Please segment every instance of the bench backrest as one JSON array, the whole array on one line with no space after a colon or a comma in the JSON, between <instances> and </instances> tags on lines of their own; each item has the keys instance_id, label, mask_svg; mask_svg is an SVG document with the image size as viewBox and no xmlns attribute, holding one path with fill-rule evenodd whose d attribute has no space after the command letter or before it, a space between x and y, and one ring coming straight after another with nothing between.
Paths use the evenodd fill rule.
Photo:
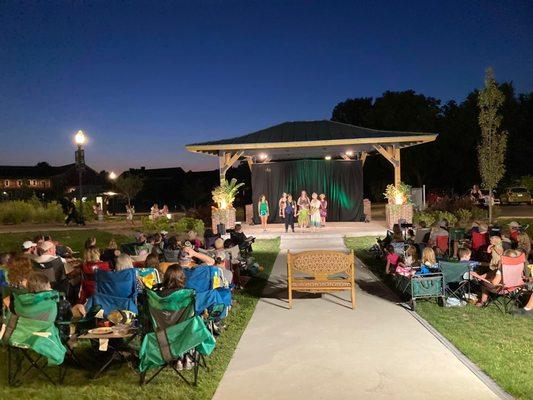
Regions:
<instances>
[{"instance_id":1,"label":"bench backrest","mask_svg":"<svg viewBox=\"0 0 533 400\"><path fill-rule=\"evenodd\" d=\"M354 276L354 255L353 251L347 254L339 251L325 250L312 250L293 254L288 252L288 271L291 276L294 271L315 277L317 279L326 279L333 274L345 273L350 276Z\"/></svg>"}]
</instances>

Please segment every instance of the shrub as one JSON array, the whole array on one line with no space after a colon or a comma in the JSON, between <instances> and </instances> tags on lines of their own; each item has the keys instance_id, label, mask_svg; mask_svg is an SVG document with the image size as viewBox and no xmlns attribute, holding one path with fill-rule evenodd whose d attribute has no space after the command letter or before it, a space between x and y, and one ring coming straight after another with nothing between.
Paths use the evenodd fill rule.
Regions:
<instances>
[{"instance_id":1,"label":"shrub","mask_svg":"<svg viewBox=\"0 0 533 400\"><path fill-rule=\"evenodd\" d=\"M457 219L458 220L456 216L450 212L446 211L435 211L435 216L438 221L444 220L448 221L449 226L453 226L457 223Z\"/></svg>"},{"instance_id":2,"label":"shrub","mask_svg":"<svg viewBox=\"0 0 533 400\"><path fill-rule=\"evenodd\" d=\"M429 212L415 212L414 218L414 222L417 224L423 221L426 225L428 227L432 226L436 221L435 215L433 213Z\"/></svg>"},{"instance_id":3,"label":"shrub","mask_svg":"<svg viewBox=\"0 0 533 400\"><path fill-rule=\"evenodd\" d=\"M182 217L175 225L176 231L182 233L187 232L191 230L195 231L198 235L203 236L205 230L205 226L203 221L201 220L188 217Z\"/></svg>"},{"instance_id":4,"label":"shrub","mask_svg":"<svg viewBox=\"0 0 533 400\"><path fill-rule=\"evenodd\" d=\"M64 218L61 207L58 203L54 202L47 204L48 205L41 203L36 197L27 201L17 200L4 202L0 203L0 223L5 224L19 224L27 222L40 223L61 222Z\"/></svg>"},{"instance_id":5,"label":"shrub","mask_svg":"<svg viewBox=\"0 0 533 400\"><path fill-rule=\"evenodd\" d=\"M475 207L471 210L472 214L472 220L474 220L474 221L487 219L487 211L483 209L478 207Z\"/></svg>"},{"instance_id":6,"label":"shrub","mask_svg":"<svg viewBox=\"0 0 533 400\"><path fill-rule=\"evenodd\" d=\"M144 230L148 232L159 232L163 230L169 232L173 230L173 226L172 221L165 217L161 218L158 218L154 220L147 217L142 217L141 222Z\"/></svg>"},{"instance_id":7,"label":"shrub","mask_svg":"<svg viewBox=\"0 0 533 400\"><path fill-rule=\"evenodd\" d=\"M456 215L460 223L466 223L472 220L472 211L468 209L461 208L457 210Z\"/></svg>"}]
</instances>

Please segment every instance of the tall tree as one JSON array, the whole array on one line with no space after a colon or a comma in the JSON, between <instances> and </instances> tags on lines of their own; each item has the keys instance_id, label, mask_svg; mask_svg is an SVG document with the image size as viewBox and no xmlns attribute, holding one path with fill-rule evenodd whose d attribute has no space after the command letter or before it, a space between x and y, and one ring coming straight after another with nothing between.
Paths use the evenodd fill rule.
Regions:
<instances>
[{"instance_id":1,"label":"tall tree","mask_svg":"<svg viewBox=\"0 0 533 400\"><path fill-rule=\"evenodd\" d=\"M142 177L135 175L130 175L125 177L123 176L119 177L115 182L115 185L121 194L125 195L127 199L129 205L131 205L131 199L135 197L142 189L144 185L144 181Z\"/></svg>"},{"instance_id":2,"label":"tall tree","mask_svg":"<svg viewBox=\"0 0 533 400\"><path fill-rule=\"evenodd\" d=\"M479 93L478 97L479 115L478 119L481 130L481 141L478 146L478 158L480 174L483 186L488 189L491 197L489 199L489 221L492 222L492 211L493 203L491 194L505 174L505 157L507 141L507 132L500 129L502 118L499 112L505 100L505 98L494 78L494 71L490 68L486 70L485 82L485 86Z\"/></svg>"}]
</instances>

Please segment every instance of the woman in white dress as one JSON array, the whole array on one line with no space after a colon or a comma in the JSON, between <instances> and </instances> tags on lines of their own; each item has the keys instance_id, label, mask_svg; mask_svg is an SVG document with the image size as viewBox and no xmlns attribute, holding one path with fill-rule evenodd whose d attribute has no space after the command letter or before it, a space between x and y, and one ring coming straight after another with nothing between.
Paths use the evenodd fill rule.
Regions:
<instances>
[{"instance_id":1,"label":"woman in white dress","mask_svg":"<svg viewBox=\"0 0 533 400\"><path fill-rule=\"evenodd\" d=\"M312 229L315 230L321 226L321 220L320 209L321 203L319 199L318 201L318 197L317 193L312 193L312 198L310 202L310 221Z\"/></svg>"}]
</instances>

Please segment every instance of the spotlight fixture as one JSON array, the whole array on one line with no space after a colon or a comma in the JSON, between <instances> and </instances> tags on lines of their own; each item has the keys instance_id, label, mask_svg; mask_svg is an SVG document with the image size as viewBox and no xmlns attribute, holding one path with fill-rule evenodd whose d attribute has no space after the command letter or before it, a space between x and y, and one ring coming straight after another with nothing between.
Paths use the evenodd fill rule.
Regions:
<instances>
[{"instance_id":1,"label":"spotlight fixture","mask_svg":"<svg viewBox=\"0 0 533 400\"><path fill-rule=\"evenodd\" d=\"M261 153L258 155L259 159L263 161L267 159L267 154L263 153Z\"/></svg>"},{"instance_id":2,"label":"spotlight fixture","mask_svg":"<svg viewBox=\"0 0 533 400\"><path fill-rule=\"evenodd\" d=\"M331 160L332 157L330 155L326 155L325 158L325 160Z\"/></svg>"},{"instance_id":3,"label":"spotlight fixture","mask_svg":"<svg viewBox=\"0 0 533 400\"><path fill-rule=\"evenodd\" d=\"M349 150L345 152L346 155L350 157L352 157L354 153L352 152L354 151Z\"/></svg>"}]
</instances>

